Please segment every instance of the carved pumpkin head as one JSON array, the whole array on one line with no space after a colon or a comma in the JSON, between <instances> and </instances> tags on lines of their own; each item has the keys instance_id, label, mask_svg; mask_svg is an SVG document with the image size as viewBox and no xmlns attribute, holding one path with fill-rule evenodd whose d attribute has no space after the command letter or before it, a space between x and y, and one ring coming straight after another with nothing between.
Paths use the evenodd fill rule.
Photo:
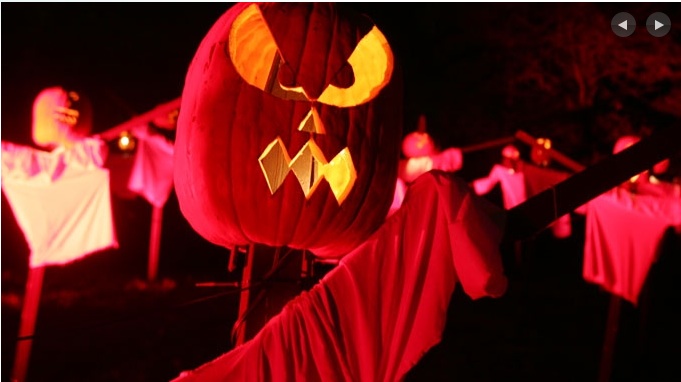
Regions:
<instances>
[{"instance_id":1,"label":"carved pumpkin head","mask_svg":"<svg viewBox=\"0 0 681 382\"><path fill-rule=\"evenodd\" d=\"M536 143L531 147L530 157L533 163L539 166L546 167L549 165L551 161L550 152L552 144L551 140L547 138L537 138Z\"/></svg>"},{"instance_id":2,"label":"carved pumpkin head","mask_svg":"<svg viewBox=\"0 0 681 382\"><path fill-rule=\"evenodd\" d=\"M320 257L340 257L363 241L382 223L391 204L396 177L402 124L402 87L395 71L392 52L385 38L371 20L334 4L298 3L247 4L239 2L217 21L199 46L185 80L176 138L175 185L182 212L197 232L216 244L230 246L253 242L311 250Z\"/></svg>"},{"instance_id":3,"label":"carved pumpkin head","mask_svg":"<svg viewBox=\"0 0 681 382\"><path fill-rule=\"evenodd\" d=\"M91 107L87 99L77 92L67 90L61 87L53 87L45 89L39 93L34 102L33 107L32 130L32 138L35 144L41 147L50 148L61 145L67 147L89 135L92 129Z\"/></svg>"},{"instance_id":4,"label":"carved pumpkin head","mask_svg":"<svg viewBox=\"0 0 681 382\"><path fill-rule=\"evenodd\" d=\"M430 135L427 132L427 121L425 115L420 115L418 121L417 130L406 135L402 142L402 153L407 158L413 158L433 155L437 154L438 151L434 142Z\"/></svg>"}]
</instances>

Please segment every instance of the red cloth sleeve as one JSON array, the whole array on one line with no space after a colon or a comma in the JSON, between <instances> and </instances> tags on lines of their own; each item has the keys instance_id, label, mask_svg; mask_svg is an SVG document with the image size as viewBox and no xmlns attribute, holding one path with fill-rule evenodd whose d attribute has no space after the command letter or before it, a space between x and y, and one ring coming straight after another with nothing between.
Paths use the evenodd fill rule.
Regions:
<instances>
[{"instance_id":1,"label":"red cloth sleeve","mask_svg":"<svg viewBox=\"0 0 681 382\"><path fill-rule=\"evenodd\" d=\"M621 297L636 305L641 291L650 269L657 257L659 244L667 227L681 225L681 198L662 198L646 195L635 195L623 190L604 194L589 202L586 208L586 235L584 251L583 277L586 281L599 285L605 290Z\"/></svg>"},{"instance_id":2,"label":"red cloth sleeve","mask_svg":"<svg viewBox=\"0 0 681 382\"><path fill-rule=\"evenodd\" d=\"M473 193L463 181L440 172L430 172L420 177L409 189L402 208L395 214L366 242L342 259L339 265L314 287L288 303L280 314L271 319L253 339L192 372L184 373L175 381L265 380L272 381L399 381L430 348L439 342L444 329L449 302L457 280L471 297L500 296L505 292L507 281L503 273L499 250L504 212Z\"/></svg>"}]
</instances>

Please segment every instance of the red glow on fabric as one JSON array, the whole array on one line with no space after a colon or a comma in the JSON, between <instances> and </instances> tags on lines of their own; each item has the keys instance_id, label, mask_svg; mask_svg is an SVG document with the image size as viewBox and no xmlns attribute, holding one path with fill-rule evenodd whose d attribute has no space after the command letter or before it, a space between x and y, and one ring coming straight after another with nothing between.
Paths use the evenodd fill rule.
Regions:
<instances>
[{"instance_id":1,"label":"red glow on fabric","mask_svg":"<svg viewBox=\"0 0 681 382\"><path fill-rule=\"evenodd\" d=\"M650 195L634 195L621 187L611 192L602 195L588 203L586 207L587 220L584 253L583 278L587 281L599 285L604 289L636 305L642 288L650 268L657 257L659 245L666 229L671 226L681 228L681 197L672 195L665 197Z\"/></svg>"},{"instance_id":2,"label":"red glow on fabric","mask_svg":"<svg viewBox=\"0 0 681 382\"><path fill-rule=\"evenodd\" d=\"M499 164L493 166L488 176L483 178L476 179L473 183L473 188L478 195L483 195L489 193L497 184L501 185L504 208L508 210L526 200L525 181L523 172L515 171Z\"/></svg>"},{"instance_id":3,"label":"red glow on fabric","mask_svg":"<svg viewBox=\"0 0 681 382\"><path fill-rule=\"evenodd\" d=\"M478 195L483 195L489 193L499 183L502 191L504 208L507 210L523 202L527 199L564 180L570 175L565 172L537 166L524 162L518 162L517 169L512 169L502 165L494 165L490 171L488 176L474 180L472 184L475 191ZM565 214L557 219L550 227L555 238L566 238L570 236L572 232L572 226L570 214Z\"/></svg>"},{"instance_id":4,"label":"red glow on fabric","mask_svg":"<svg viewBox=\"0 0 681 382\"><path fill-rule=\"evenodd\" d=\"M195 370L181 375L174 381L253 380L289 381L298 380L394 381L401 379L431 347L439 342L444 328L450 299L457 281L471 298L476 299L487 296L498 297L504 294L508 283L503 273L499 250L504 218L504 212L473 193L463 181L441 172L431 172L420 177L408 190L404 205L369 239L341 260L339 265L314 287L288 303L279 315L273 317L253 339Z\"/></svg>"},{"instance_id":5,"label":"red glow on fabric","mask_svg":"<svg viewBox=\"0 0 681 382\"><path fill-rule=\"evenodd\" d=\"M164 136L150 132L150 130L146 125L134 130L134 135L137 140L137 150L128 185L129 189L145 198L149 203L156 207L162 207L168 199L173 187L173 164L174 148L172 143L167 140Z\"/></svg>"}]
</instances>

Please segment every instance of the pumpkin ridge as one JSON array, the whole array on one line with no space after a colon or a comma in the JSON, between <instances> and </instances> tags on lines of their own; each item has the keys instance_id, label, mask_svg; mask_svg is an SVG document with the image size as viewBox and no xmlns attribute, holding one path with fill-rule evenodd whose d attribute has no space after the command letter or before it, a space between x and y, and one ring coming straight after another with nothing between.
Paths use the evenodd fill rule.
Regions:
<instances>
[{"instance_id":1,"label":"pumpkin ridge","mask_svg":"<svg viewBox=\"0 0 681 382\"><path fill-rule=\"evenodd\" d=\"M227 203L231 205L231 210L235 220L235 224L242 236L243 237L250 242L252 242L251 238L244 232L236 201L234 197L227 198ZM231 195L235 195L235 183L232 176L231 176L234 172L232 168L235 164L239 165L241 163L235 163L238 161L232 161L225 166L227 172L226 176L233 181L228 182L228 186L231 190ZM236 129L229 128L229 140L228 147L231 152L234 148L234 144L235 140L233 136L237 133ZM231 114L228 114L230 123L234 125L238 108L233 108ZM236 97L235 104L238 106L242 97L243 91L238 91ZM234 65L231 60L228 54L227 58L232 66ZM228 45L226 49L229 49Z\"/></svg>"},{"instance_id":2,"label":"pumpkin ridge","mask_svg":"<svg viewBox=\"0 0 681 382\"><path fill-rule=\"evenodd\" d=\"M292 87L301 86L298 79L300 62L301 63L304 52L306 44L307 46L308 33L304 33L302 42L296 52L291 51L290 45L280 43L281 39L281 36L276 35L272 27L268 22L267 25L271 32L279 51L280 56L283 62L293 73L294 83L292 84L286 84L287 87ZM307 15L299 17L306 25L305 30L308 30L310 23L310 16L314 11L314 7L307 6ZM264 13L261 7L261 12L266 22L268 21ZM292 65L292 58L295 58L296 66ZM276 81L280 81L278 77ZM279 16L276 13L275 16Z\"/></svg>"},{"instance_id":3,"label":"pumpkin ridge","mask_svg":"<svg viewBox=\"0 0 681 382\"><path fill-rule=\"evenodd\" d=\"M309 36L314 40L315 32L312 28L318 23L318 19L327 18L332 18L336 23L337 19L333 17L333 12L329 15L323 15L326 10L321 8L326 4L314 3L307 26L305 30L305 42L303 45L302 54L298 70L299 72L301 66L309 61L314 62L317 55L316 49L318 44L308 44ZM333 39L329 39L324 42L326 50L322 56L324 61L318 61L316 65L327 69L324 72L324 78L320 79L323 83L319 84L313 81L314 89L304 90L307 94L311 95L315 102L327 85L326 75L328 74L330 57L333 52ZM322 34L326 35L326 31L320 31L318 35ZM313 59L309 59L308 56L312 56ZM312 76L313 80L318 79ZM326 25L326 22L320 23Z\"/></svg>"},{"instance_id":4,"label":"pumpkin ridge","mask_svg":"<svg viewBox=\"0 0 681 382\"><path fill-rule=\"evenodd\" d=\"M281 219L277 219L276 226L277 224L276 235L277 244L282 243L290 243L295 237L298 230L297 228L293 229L285 227L281 228L285 223ZM287 101L293 103L289 109L287 121L289 125L285 131L292 132L297 132L297 125L295 116L297 115L296 111L301 102L297 101ZM281 199L286 200L293 199L286 196L290 194L289 187L283 187ZM294 140L291 133L286 148L290 155ZM303 213L299 213L291 223L293 227L299 227L299 221ZM284 206L285 211L279 212L280 216L288 214L288 210ZM288 177L294 176L290 172L287 176ZM284 203L285 206L291 206L291 204ZM294 193L298 192L299 190L295 188ZM305 202L303 202L303 210L304 208Z\"/></svg>"},{"instance_id":5,"label":"pumpkin ridge","mask_svg":"<svg viewBox=\"0 0 681 382\"><path fill-rule=\"evenodd\" d=\"M352 229L356 222L356 217L359 212L365 206L364 202L367 191L368 184L364 185L356 185L350 193L358 193L359 197L354 197L352 205L345 204L342 206L332 205L331 208L324 208L319 219L325 221L330 214L332 218L337 213L332 208L336 208L343 211L340 218L333 220L333 226L329 227L316 226L310 237L318 237L318 232L326 231L330 234L339 237L344 237L355 246L360 244L352 233ZM352 121L357 119L352 117L350 110L329 105L322 105L327 110L335 110L335 112L343 114L347 119L344 124L349 125L347 133L343 134L342 139L347 147L355 146L350 139L354 133L362 139L364 138L363 129L360 127L363 123L352 123ZM319 240L313 241L308 240L304 244L311 249L313 253L322 251L331 245L327 243L320 243ZM361 163L364 157L352 158ZM340 119L337 115L331 114L335 120ZM335 204L335 200L327 201L325 206L332 202ZM358 111L363 106L358 106L356 110L357 113ZM370 175L373 180L374 171L372 171ZM342 256L350 250L344 250ZM359 149L360 154L364 152L364 150ZM337 243L331 246L338 247ZM349 247L346 243L345 247Z\"/></svg>"},{"instance_id":6,"label":"pumpkin ridge","mask_svg":"<svg viewBox=\"0 0 681 382\"><path fill-rule=\"evenodd\" d=\"M337 41L340 21L338 17L335 16L331 34L330 42L327 47L327 51L324 57L326 58L325 65L327 69L325 74L324 83L323 89L321 89L320 93L317 97L321 96L321 95L335 77L343 68L343 64L336 70L329 65L330 58L334 48L334 41Z\"/></svg>"}]
</instances>

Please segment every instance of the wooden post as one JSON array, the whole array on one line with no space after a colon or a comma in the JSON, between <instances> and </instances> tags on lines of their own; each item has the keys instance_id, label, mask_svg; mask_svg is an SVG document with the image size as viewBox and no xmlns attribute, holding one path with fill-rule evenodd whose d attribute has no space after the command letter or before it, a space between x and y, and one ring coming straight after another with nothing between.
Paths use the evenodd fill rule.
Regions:
<instances>
[{"instance_id":1,"label":"wooden post","mask_svg":"<svg viewBox=\"0 0 681 382\"><path fill-rule=\"evenodd\" d=\"M598 380L600 382L608 382L610 379L612 368L613 358L618 330L621 305L621 298L615 295L611 295L603 345Z\"/></svg>"},{"instance_id":2,"label":"wooden post","mask_svg":"<svg viewBox=\"0 0 681 382\"><path fill-rule=\"evenodd\" d=\"M302 251L269 246L260 244L250 244L248 248L248 254L243 268L238 318L232 329L232 339L234 346L241 345L255 336L270 319L280 312L289 301L300 294L302 289L300 281L302 262Z\"/></svg>"},{"instance_id":3,"label":"wooden post","mask_svg":"<svg viewBox=\"0 0 681 382\"><path fill-rule=\"evenodd\" d=\"M247 254L247 256L242 273L241 290L239 302L238 320L243 318L248 310L250 299L250 287L253 268L255 248L255 244L249 244ZM237 329L235 344L235 346L243 344L246 339L246 322L239 322L240 325ZM234 248L238 250L238 247Z\"/></svg>"},{"instance_id":4,"label":"wooden post","mask_svg":"<svg viewBox=\"0 0 681 382\"><path fill-rule=\"evenodd\" d=\"M39 307L42 286L45 267L43 267L29 268L21 314L17 345L15 355L15 360L12 375L12 382L24 382L26 378L35 326Z\"/></svg>"},{"instance_id":5,"label":"wooden post","mask_svg":"<svg viewBox=\"0 0 681 382\"><path fill-rule=\"evenodd\" d=\"M158 270L160 246L163 215L163 207L154 206L152 213L149 248L147 278L149 282L153 282L157 279Z\"/></svg>"}]
</instances>

